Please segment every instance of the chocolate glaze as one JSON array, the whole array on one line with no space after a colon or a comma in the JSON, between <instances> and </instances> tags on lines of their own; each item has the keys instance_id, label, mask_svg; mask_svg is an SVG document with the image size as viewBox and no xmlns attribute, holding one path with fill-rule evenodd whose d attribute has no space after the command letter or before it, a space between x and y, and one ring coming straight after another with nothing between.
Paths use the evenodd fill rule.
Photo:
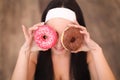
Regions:
<instances>
[{"instance_id":1,"label":"chocolate glaze","mask_svg":"<svg viewBox=\"0 0 120 80\"><path fill-rule=\"evenodd\" d=\"M67 49L71 51L77 51L81 46L83 42L83 36L84 35L80 34L80 28L72 27L67 28L64 32L62 40L63 39L62 41L63 45L66 49Z\"/></svg>"}]
</instances>

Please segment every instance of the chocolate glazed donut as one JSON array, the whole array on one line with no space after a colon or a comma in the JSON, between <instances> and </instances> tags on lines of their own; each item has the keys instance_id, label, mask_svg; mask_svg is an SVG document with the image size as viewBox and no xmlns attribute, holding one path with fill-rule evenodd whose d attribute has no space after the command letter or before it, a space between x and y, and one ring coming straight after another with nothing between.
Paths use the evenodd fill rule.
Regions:
<instances>
[{"instance_id":1,"label":"chocolate glazed donut","mask_svg":"<svg viewBox=\"0 0 120 80\"><path fill-rule=\"evenodd\" d=\"M67 28L66 28L62 35L61 41L64 48L70 51L77 51L81 46L83 42L83 38L84 39L82 34L80 34L80 28L74 27L69 27Z\"/></svg>"}]
</instances>

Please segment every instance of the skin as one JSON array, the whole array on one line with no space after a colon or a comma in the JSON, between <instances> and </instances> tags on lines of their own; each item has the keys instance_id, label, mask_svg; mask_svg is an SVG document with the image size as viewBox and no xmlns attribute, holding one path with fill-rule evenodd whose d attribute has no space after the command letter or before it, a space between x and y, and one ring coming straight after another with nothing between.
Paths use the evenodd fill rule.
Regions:
<instances>
[{"instance_id":1,"label":"skin","mask_svg":"<svg viewBox=\"0 0 120 80\"><path fill-rule=\"evenodd\" d=\"M91 76L91 80L115 80L115 78L105 58L102 50L100 46L90 38L90 35L86 28L80 25L75 21L76 22L71 22L71 21L60 18L56 18L49 20L46 24L50 25L50 26L58 32L58 36L59 36L57 44L52 48L51 47L52 53L52 57L53 67L55 75L55 80L61 80L59 79L66 80L70 80L69 77L69 72L70 54L71 52L64 49L61 42L61 36L65 28L68 27L72 26L81 28L81 29L80 33L84 35L84 43L83 43L81 48L77 51L87 51L87 62L89 66L90 76ZM24 26L22 26L22 27L26 41L25 42L21 48L19 54L16 66L12 76L12 80L33 80L36 66L37 62L37 57L39 49L40 50L44 50L39 48L34 44L33 37L33 31L36 30L38 25L42 25L45 23L39 23L28 29ZM77 53L76 51L75 53ZM64 69L63 67L64 65ZM24 68L21 68L22 67Z\"/></svg>"}]
</instances>

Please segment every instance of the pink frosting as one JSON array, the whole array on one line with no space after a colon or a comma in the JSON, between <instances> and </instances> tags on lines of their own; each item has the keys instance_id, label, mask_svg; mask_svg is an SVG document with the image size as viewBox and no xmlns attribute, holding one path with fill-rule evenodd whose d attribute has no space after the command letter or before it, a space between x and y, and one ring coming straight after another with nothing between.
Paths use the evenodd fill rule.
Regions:
<instances>
[{"instance_id":1,"label":"pink frosting","mask_svg":"<svg viewBox=\"0 0 120 80\"><path fill-rule=\"evenodd\" d=\"M34 33L34 39L36 43L40 48L44 49L48 49L52 47L56 44L57 40L57 35L56 31L49 26L47 25L42 25L44 26L39 26L39 27Z\"/></svg>"}]
</instances>

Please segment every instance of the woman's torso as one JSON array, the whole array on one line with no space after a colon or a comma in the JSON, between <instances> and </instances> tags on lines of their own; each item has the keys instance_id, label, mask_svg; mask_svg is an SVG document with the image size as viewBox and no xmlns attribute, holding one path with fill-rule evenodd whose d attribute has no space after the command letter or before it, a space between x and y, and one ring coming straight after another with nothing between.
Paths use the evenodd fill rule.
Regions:
<instances>
[{"instance_id":1,"label":"woman's torso","mask_svg":"<svg viewBox=\"0 0 120 80\"><path fill-rule=\"evenodd\" d=\"M49 50L44 52L40 52L39 56L38 54L37 66L36 64L36 69L34 77L35 80L58 80L58 79L61 80L90 80L90 74L89 76L88 66L86 60L86 54L87 53L83 52L77 54L73 54L73 52L71 55L70 66L65 67L66 69L64 70L61 69L61 72L64 74L56 77L58 78L56 79L55 79L55 75L53 63L51 56L51 51ZM66 70L67 68L69 70Z\"/></svg>"}]
</instances>

